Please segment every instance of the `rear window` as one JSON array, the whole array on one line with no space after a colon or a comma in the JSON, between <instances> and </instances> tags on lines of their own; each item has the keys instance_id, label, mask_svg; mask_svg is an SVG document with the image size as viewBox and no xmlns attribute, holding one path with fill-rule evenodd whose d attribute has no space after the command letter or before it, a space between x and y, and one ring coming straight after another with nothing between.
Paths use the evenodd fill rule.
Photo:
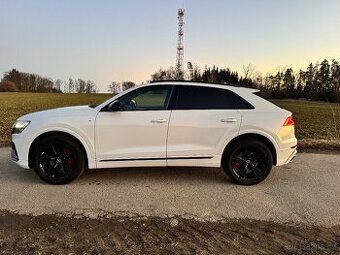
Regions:
<instances>
[{"instance_id":1,"label":"rear window","mask_svg":"<svg viewBox=\"0 0 340 255\"><path fill-rule=\"evenodd\" d=\"M252 105L242 98L233 92L225 89L205 87L201 86L184 86L180 85L182 86L177 86L177 100L175 105L175 109L181 110L198 109L255 109Z\"/></svg>"}]
</instances>

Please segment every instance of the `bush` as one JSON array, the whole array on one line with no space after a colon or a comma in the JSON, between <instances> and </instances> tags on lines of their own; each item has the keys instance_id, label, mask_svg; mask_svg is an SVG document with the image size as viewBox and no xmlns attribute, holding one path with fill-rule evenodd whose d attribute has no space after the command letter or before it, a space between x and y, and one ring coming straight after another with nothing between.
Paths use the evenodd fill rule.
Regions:
<instances>
[{"instance_id":1,"label":"bush","mask_svg":"<svg viewBox=\"0 0 340 255\"><path fill-rule=\"evenodd\" d=\"M0 83L0 92L14 92L18 91L18 89L15 83L14 83L10 81L3 81L1 82Z\"/></svg>"}]
</instances>

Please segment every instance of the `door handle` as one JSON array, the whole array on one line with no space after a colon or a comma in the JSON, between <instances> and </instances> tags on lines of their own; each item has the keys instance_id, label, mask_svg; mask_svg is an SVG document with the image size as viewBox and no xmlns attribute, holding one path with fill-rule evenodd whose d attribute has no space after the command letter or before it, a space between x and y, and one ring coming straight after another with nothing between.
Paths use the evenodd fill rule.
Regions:
<instances>
[{"instance_id":1,"label":"door handle","mask_svg":"<svg viewBox=\"0 0 340 255\"><path fill-rule=\"evenodd\" d=\"M230 118L226 119L221 119L221 122L228 123L238 122L237 121L237 119L235 118Z\"/></svg>"},{"instance_id":2,"label":"door handle","mask_svg":"<svg viewBox=\"0 0 340 255\"><path fill-rule=\"evenodd\" d=\"M155 120L151 120L151 123L166 123L167 121L167 119L157 119Z\"/></svg>"}]
</instances>

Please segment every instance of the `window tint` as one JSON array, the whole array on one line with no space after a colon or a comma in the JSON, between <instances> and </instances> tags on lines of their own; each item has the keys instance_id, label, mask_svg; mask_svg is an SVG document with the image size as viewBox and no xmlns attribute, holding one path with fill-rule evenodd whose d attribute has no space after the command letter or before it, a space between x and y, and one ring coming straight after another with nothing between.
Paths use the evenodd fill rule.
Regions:
<instances>
[{"instance_id":1,"label":"window tint","mask_svg":"<svg viewBox=\"0 0 340 255\"><path fill-rule=\"evenodd\" d=\"M171 92L173 86L165 86L155 86L145 87L138 89L134 90L127 94L122 96L118 100L120 101L122 109L126 111L150 110L165 110L167 107Z\"/></svg>"},{"instance_id":2,"label":"window tint","mask_svg":"<svg viewBox=\"0 0 340 255\"><path fill-rule=\"evenodd\" d=\"M175 109L251 109L255 108L242 98L233 92L225 89L214 88L199 86L177 86L177 99Z\"/></svg>"}]
</instances>

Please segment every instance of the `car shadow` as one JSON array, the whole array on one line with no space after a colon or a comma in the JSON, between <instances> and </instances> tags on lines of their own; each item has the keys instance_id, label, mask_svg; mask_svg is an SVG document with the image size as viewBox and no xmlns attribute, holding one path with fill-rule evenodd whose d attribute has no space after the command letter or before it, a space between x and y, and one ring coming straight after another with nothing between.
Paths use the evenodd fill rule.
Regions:
<instances>
[{"instance_id":1,"label":"car shadow","mask_svg":"<svg viewBox=\"0 0 340 255\"><path fill-rule=\"evenodd\" d=\"M141 167L137 168L123 168L101 169L87 169L78 179L70 184L79 184L83 185L90 184L110 184L138 182L179 183L181 182L186 183L231 183L229 179L224 174L222 169L218 168L188 167ZM22 169L14 163L6 159L5 166L0 170L1 178L1 182L27 183L38 184L45 184L36 174L33 169Z\"/></svg>"},{"instance_id":2,"label":"car shadow","mask_svg":"<svg viewBox=\"0 0 340 255\"><path fill-rule=\"evenodd\" d=\"M102 169L90 169L84 172L84 174L77 180L81 183L86 183L94 181L98 184L106 183L143 182L159 182L166 183L175 182L196 183L200 182L211 183L222 183L220 182L228 183L229 179L225 177L221 169L217 168L187 167L140 167L138 168L124 168Z\"/></svg>"}]
</instances>

